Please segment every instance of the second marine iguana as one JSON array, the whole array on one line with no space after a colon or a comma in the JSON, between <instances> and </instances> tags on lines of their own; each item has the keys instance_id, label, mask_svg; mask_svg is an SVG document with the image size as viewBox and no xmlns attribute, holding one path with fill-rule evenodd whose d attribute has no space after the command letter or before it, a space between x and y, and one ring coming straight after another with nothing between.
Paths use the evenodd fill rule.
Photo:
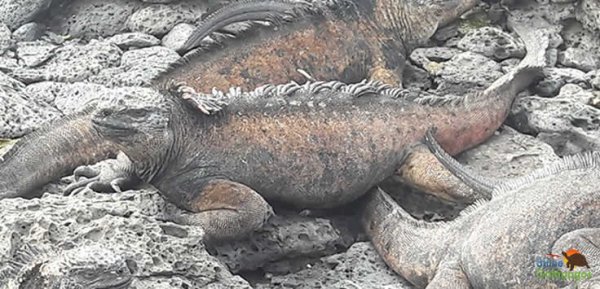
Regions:
<instances>
[{"instance_id":1,"label":"second marine iguana","mask_svg":"<svg viewBox=\"0 0 600 289\"><path fill-rule=\"evenodd\" d=\"M528 54L514 70L497 80L485 91L459 98L423 98L410 100L399 97L400 89L381 84L365 83L347 85L340 82L323 82L264 86L250 93L231 92L228 106L215 103L221 97L199 98L197 94L186 92L185 87L177 87L164 92L164 101L150 106L143 103L100 109L91 119L90 126L104 139L115 143L128 158L129 164L121 168L122 178L134 175L155 186L167 200L188 211L179 221L203 226L208 238L225 239L240 236L259 227L272 211L265 200L283 202L304 208L327 208L350 202L393 173L402 164L407 151L422 138L429 127L438 127L437 137L445 149L456 154L487 139L503 122L516 94L538 76L545 63L545 50L549 40L534 29L517 29L527 46ZM75 182L74 187L85 186L89 181ZM200 113L198 107L210 113Z\"/></svg>"},{"instance_id":2,"label":"second marine iguana","mask_svg":"<svg viewBox=\"0 0 600 289\"><path fill-rule=\"evenodd\" d=\"M440 288L562 288L570 283L583 286L593 281L596 287L600 282L591 280L592 275L599 274L597 265L600 261L600 190L597 185L600 181L600 152L586 153L567 157L551 165L514 180L492 182L470 172L451 157L437 144L433 135L428 133L427 141L436 156L455 174L477 190L488 190L494 194L490 201L480 202L467 209L455 220L442 223L430 223L414 219L381 190L372 193L367 201L363 217L363 224L376 249L390 267L418 288L436 289ZM592 269L578 272L569 272L569 268L551 268L562 271L552 274L536 267L536 258L543 258L549 253L557 254L576 245L592 263Z\"/></svg>"},{"instance_id":3,"label":"second marine iguana","mask_svg":"<svg viewBox=\"0 0 600 289\"><path fill-rule=\"evenodd\" d=\"M49 289L126 289L132 283L133 277L127 259L117 252L108 249L101 245L91 244L63 251L59 253L47 247L35 247L28 245L22 246L15 254L14 260L0 266L0 289L40 289L44 288Z\"/></svg>"},{"instance_id":4,"label":"second marine iguana","mask_svg":"<svg viewBox=\"0 0 600 289\"><path fill-rule=\"evenodd\" d=\"M233 38L221 39L218 44L189 53L183 59L180 65L175 65L152 82L160 86L169 81L182 82L199 92L208 93L214 88L221 90L237 87L248 90L267 84L283 84L291 81L304 82L307 77L320 81L337 80L348 83L355 83L365 79L372 79L395 85L400 84L406 54L414 47L431 37L438 27L445 25L475 6L478 0L317 0L309 3L290 0L279 1L269 0L251 0L229 4L209 15L185 44L183 51L199 45L203 37L229 24L245 20L273 20L270 26L257 24Z\"/></svg>"}]
</instances>

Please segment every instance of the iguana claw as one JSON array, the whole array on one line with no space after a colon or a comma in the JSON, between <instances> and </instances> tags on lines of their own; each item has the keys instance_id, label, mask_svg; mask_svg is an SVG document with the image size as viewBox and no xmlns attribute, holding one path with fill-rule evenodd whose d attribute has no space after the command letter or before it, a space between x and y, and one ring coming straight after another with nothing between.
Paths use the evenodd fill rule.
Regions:
<instances>
[{"instance_id":1,"label":"iguana claw","mask_svg":"<svg viewBox=\"0 0 600 289\"><path fill-rule=\"evenodd\" d=\"M121 192L134 186L139 181L131 169L131 162L126 155L121 152L116 159L111 159L100 162L93 165L77 167L74 171L75 181L69 185L64 191L64 196L77 194L87 188L94 191L107 193L116 192Z\"/></svg>"}]
</instances>

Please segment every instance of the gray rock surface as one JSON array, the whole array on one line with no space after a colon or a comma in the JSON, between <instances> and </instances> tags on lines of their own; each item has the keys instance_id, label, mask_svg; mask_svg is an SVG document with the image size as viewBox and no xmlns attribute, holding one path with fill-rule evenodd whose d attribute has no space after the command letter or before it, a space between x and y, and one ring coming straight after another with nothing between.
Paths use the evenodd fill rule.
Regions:
<instances>
[{"instance_id":1,"label":"gray rock surface","mask_svg":"<svg viewBox=\"0 0 600 289\"><path fill-rule=\"evenodd\" d=\"M600 31L600 2L593 0L581 0L575 14L578 21L580 21L585 28L591 31L597 32Z\"/></svg>"},{"instance_id":2,"label":"gray rock surface","mask_svg":"<svg viewBox=\"0 0 600 289\"><path fill-rule=\"evenodd\" d=\"M391 271L379 256L373 247L370 242L358 242L351 246L347 252L338 254L323 258L308 268L293 274L282 276L274 276L270 278L269 283L257 284L255 288L259 289L276 288L314 289L321 288L325 289L360 288L387 289L409 289L414 287Z\"/></svg>"},{"instance_id":3,"label":"gray rock surface","mask_svg":"<svg viewBox=\"0 0 600 289\"><path fill-rule=\"evenodd\" d=\"M0 224L21 241L11 243L4 239L10 234L0 234L0 273L11 256L9 252L21 250L20 243L27 242L37 246L50 246L55 255L69 255L73 250L102 245L106 254L129 259L138 276L130 288L249 288L243 277L231 275L228 271L262 273L256 288L412 288L385 266L369 243L356 243L346 252L327 257L322 256L341 252L361 237L351 230L352 226L326 214L317 218L283 215L270 221L268 226L245 240L208 249L218 257L210 257L199 240L201 233L198 228L176 225L168 222L169 211L178 210L167 204L152 189L111 195L101 195L90 192L71 198L49 195L39 200L0 200ZM83 109L85 103L152 98L156 91L140 87L180 58L176 51L210 3L193 0L77 0L73 1L54 1L47 18L27 19L17 26L0 26L0 138L15 138L30 132L43 123ZM600 148L599 134L600 78L598 71L600 44L597 28L597 11L581 9L597 1L514 1L530 15L544 16L556 25L549 65L545 72L545 77L534 89L535 96L528 95L517 100L507 123L518 131L506 126L485 143L460 155L458 160L487 176L504 178L523 174L563 155ZM505 27L502 11L497 4L483 4L476 16L438 31L433 38L439 46L415 49L411 55L404 81L405 88L429 90L425 93L459 94L484 88L518 62L523 53L521 44L508 33L488 26ZM435 221L451 219L460 208L455 204L442 203L420 193L408 193L407 188L389 181L398 194L397 199L417 217ZM63 186L50 185L48 191L60 193ZM5 142L0 140L0 151L6 151ZM28 1L0 0L1 3Z\"/></svg>"},{"instance_id":4,"label":"gray rock surface","mask_svg":"<svg viewBox=\"0 0 600 289\"><path fill-rule=\"evenodd\" d=\"M569 47L564 51L560 52L558 55L558 59L559 63L567 67L571 67L587 72L592 70L598 67L595 56L589 54L589 51L574 47Z\"/></svg>"},{"instance_id":5,"label":"gray rock surface","mask_svg":"<svg viewBox=\"0 0 600 289\"><path fill-rule=\"evenodd\" d=\"M564 85L568 83L579 84L587 87L587 82L588 78L583 71L572 68L561 68L549 67L544 69L544 78L536 85L535 89L536 93L542 96L547 97L556 96Z\"/></svg>"},{"instance_id":6,"label":"gray rock surface","mask_svg":"<svg viewBox=\"0 0 600 289\"><path fill-rule=\"evenodd\" d=\"M4 54L13 44L12 34L11 31L7 25L1 22L0 23L0 55Z\"/></svg>"},{"instance_id":7,"label":"gray rock surface","mask_svg":"<svg viewBox=\"0 0 600 289\"><path fill-rule=\"evenodd\" d=\"M539 140L532 136L522 134L508 126L503 126L500 130L485 143L463 153L457 158L461 163L470 168L479 172L483 175L495 178L508 179L525 175L532 170L541 168L557 160L558 156L554 152L552 147L546 143Z\"/></svg>"},{"instance_id":8,"label":"gray rock surface","mask_svg":"<svg viewBox=\"0 0 600 289\"><path fill-rule=\"evenodd\" d=\"M166 47L176 51L181 52L183 45L192 33L196 28L195 26L190 24L183 23L178 24L169 32L162 38L162 45Z\"/></svg>"},{"instance_id":9,"label":"gray rock surface","mask_svg":"<svg viewBox=\"0 0 600 289\"><path fill-rule=\"evenodd\" d=\"M20 26L32 20L41 12L47 9L51 5L52 0L0 0L0 17L1 21L8 25L11 29L15 29Z\"/></svg>"},{"instance_id":10,"label":"gray rock surface","mask_svg":"<svg viewBox=\"0 0 600 289\"><path fill-rule=\"evenodd\" d=\"M101 195L88 191L77 196L66 197L50 194L38 199L29 200L17 199L8 199L0 201L1 214L0 219L1 231L12 233L0 235L0 270L6 269L13 256L24 243L33 246L50 246L53 251L67 251L83 246L101 246L110 252L127 260L127 264L135 279L129 288L199 288L211 284L217 288L229 288L234 284L250 288L246 282L234 277L224 266L206 252L202 243L203 231L197 227L183 226L160 220L164 207L168 206L158 194L152 191L141 190L111 195ZM93 255L93 250L88 257L92 259L102 257Z\"/></svg>"},{"instance_id":11,"label":"gray rock surface","mask_svg":"<svg viewBox=\"0 0 600 289\"><path fill-rule=\"evenodd\" d=\"M586 74L586 76L589 80L590 86L591 84L594 89L600 90L600 70L593 70L595 71L590 71L590 72Z\"/></svg>"},{"instance_id":12,"label":"gray rock surface","mask_svg":"<svg viewBox=\"0 0 600 289\"><path fill-rule=\"evenodd\" d=\"M40 41L35 42L21 42L17 44L16 49L17 57L20 63L25 66L30 68L37 67L41 65L52 57L54 53L58 46L51 43Z\"/></svg>"},{"instance_id":13,"label":"gray rock surface","mask_svg":"<svg viewBox=\"0 0 600 289\"><path fill-rule=\"evenodd\" d=\"M525 49L523 44L511 35L498 28L486 26L469 32L458 42L458 48L468 51L476 52L488 57L498 60L514 57L522 58L525 54Z\"/></svg>"},{"instance_id":14,"label":"gray rock surface","mask_svg":"<svg viewBox=\"0 0 600 289\"><path fill-rule=\"evenodd\" d=\"M22 136L38 128L42 124L60 117L64 115L51 105L25 92L25 85L18 81L1 72L0 73L0 97L3 101L0 101L0 114L3 118L0 118L0 138L13 138Z\"/></svg>"},{"instance_id":15,"label":"gray rock surface","mask_svg":"<svg viewBox=\"0 0 600 289\"><path fill-rule=\"evenodd\" d=\"M584 91L576 89L572 86L565 86L557 97L551 98L544 98L536 96L528 96L517 99L509 116L508 123L520 131L527 133L536 134L538 138L550 144L558 155L567 155L583 151L600 150L600 110L584 101L589 99Z\"/></svg>"},{"instance_id":16,"label":"gray rock surface","mask_svg":"<svg viewBox=\"0 0 600 289\"><path fill-rule=\"evenodd\" d=\"M124 50L131 48L142 48L154 46L160 44L160 40L153 36L148 34L137 32L130 32L128 33L118 34L109 38L108 42L116 44L120 48Z\"/></svg>"},{"instance_id":17,"label":"gray rock surface","mask_svg":"<svg viewBox=\"0 0 600 289\"><path fill-rule=\"evenodd\" d=\"M100 36L105 37L111 36L126 31L126 24L127 20L142 4L136 0L84 0L82 1L66 1L59 5L55 5L51 8L50 13L51 17L47 21L48 25L55 31L61 34L70 35L74 37L95 38Z\"/></svg>"},{"instance_id":18,"label":"gray rock surface","mask_svg":"<svg viewBox=\"0 0 600 289\"><path fill-rule=\"evenodd\" d=\"M127 27L132 31L138 31L160 37L166 34L176 25L180 23L194 23L199 20L201 15L206 11L206 6L196 1L186 1L184 2L180 2L173 5L158 4L150 5L142 9L136 11L128 20Z\"/></svg>"},{"instance_id":19,"label":"gray rock surface","mask_svg":"<svg viewBox=\"0 0 600 289\"><path fill-rule=\"evenodd\" d=\"M329 255L346 249L356 241L357 233L351 229L351 223L358 221L348 219L335 221L327 219L303 217L291 215L289 216L278 216L271 218L265 226L246 239L217 246L210 251L227 265L233 273L256 270L270 263L293 259L301 257L317 257ZM281 268L277 268L277 273L289 273ZM358 226L353 229L358 230Z\"/></svg>"},{"instance_id":20,"label":"gray rock surface","mask_svg":"<svg viewBox=\"0 0 600 289\"><path fill-rule=\"evenodd\" d=\"M30 22L23 25L16 29L13 33L13 38L17 41L34 41L39 39L43 35L45 28L44 26L38 23L34 22Z\"/></svg>"},{"instance_id":21,"label":"gray rock surface","mask_svg":"<svg viewBox=\"0 0 600 289\"><path fill-rule=\"evenodd\" d=\"M424 69L431 74L435 74L438 73L442 66L439 62L444 62L448 61L464 51L455 48L445 47L430 47L428 48L418 48L412 51L409 58L413 63Z\"/></svg>"},{"instance_id":22,"label":"gray rock surface","mask_svg":"<svg viewBox=\"0 0 600 289\"><path fill-rule=\"evenodd\" d=\"M17 68L10 73L13 77L25 83L30 83L49 80L53 80L67 82L73 82L85 80L98 73L101 69L119 65L121 53L121 50L115 45L102 41L93 40L87 44L82 44L75 41L71 41L56 49L48 61L34 68Z\"/></svg>"},{"instance_id":23,"label":"gray rock surface","mask_svg":"<svg viewBox=\"0 0 600 289\"><path fill-rule=\"evenodd\" d=\"M122 56L120 65L117 67L110 67L103 69L98 73L88 79L91 81L111 86L136 86L148 84L154 78L178 61L182 57L174 51L165 47L157 46L144 48L126 51Z\"/></svg>"},{"instance_id":24,"label":"gray rock surface","mask_svg":"<svg viewBox=\"0 0 600 289\"><path fill-rule=\"evenodd\" d=\"M577 48L587 53L587 57L592 57L596 66L600 64L600 37L598 37L597 31L593 32L585 28L580 22L570 20L566 21L562 28L561 35L564 40L564 45L568 48Z\"/></svg>"},{"instance_id":25,"label":"gray rock surface","mask_svg":"<svg viewBox=\"0 0 600 289\"><path fill-rule=\"evenodd\" d=\"M469 52L464 52L455 56L450 60L441 64L441 67L436 74L439 78L434 79L438 85L436 93L441 95L446 94L463 94L469 91L474 90L483 89L490 85L493 81L503 75L500 64L480 54Z\"/></svg>"}]
</instances>

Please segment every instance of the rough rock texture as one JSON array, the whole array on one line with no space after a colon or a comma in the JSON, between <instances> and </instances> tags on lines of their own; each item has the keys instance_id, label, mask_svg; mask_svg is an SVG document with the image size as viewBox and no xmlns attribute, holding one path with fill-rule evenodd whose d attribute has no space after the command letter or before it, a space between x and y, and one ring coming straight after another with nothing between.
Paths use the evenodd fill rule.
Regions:
<instances>
[{"instance_id":1,"label":"rough rock texture","mask_svg":"<svg viewBox=\"0 0 600 289\"><path fill-rule=\"evenodd\" d=\"M104 86L92 83L85 83L81 82L71 83L47 82L40 82L26 87L25 92L30 95L35 95L49 105L57 109L63 115L73 114L81 111L86 108L85 104L93 102L102 102L107 103L116 99L124 101L139 101L143 99L157 97L157 92L153 89L138 87L108 88Z\"/></svg>"},{"instance_id":2,"label":"rough rock texture","mask_svg":"<svg viewBox=\"0 0 600 289\"><path fill-rule=\"evenodd\" d=\"M586 29L597 32L600 31L600 2L593 0L582 0L579 5L576 11L576 19L580 21Z\"/></svg>"},{"instance_id":3,"label":"rough rock texture","mask_svg":"<svg viewBox=\"0 0 600 289\"><path fill-rule=\"evenodd\" d=\"M9 28L14 29L27 22L31 20L41 12L48 8L52 1L53 0L0 0L0 17L1 21L5 23Z\"/></svg>"},{"instance_id":4,"label":"rough rock texture","mask_svg":"<svg viewBox=\"0 0 600 289\"><path fill-rule=\"evenodd\" d=\"M544 70L544 78L536 85L535 90L538 95L546 97L556 96L559 92L562 86L569 83L580 84L586 86L587 78L585 72L572 68L558 68L550 67L545 69Z\"/></svg>"},{"instance_id":5,"label":"rough rock texture","mask_svg":"<svg viewBox=\"0 0 600 289\"><path fill-rule=\"evenodd\" d=\"M131 48L142 48L159 45L161 41L157 38L151 35L138 32L130 32L128 33L118 34L109 38L108 41L115 44L120 48L125 50Z\"/></svg>"},{"instance_id":6,"label":"rough rock texture","mask_svg":"<svg viewBox=\"0 0 600 289\"><path fill-rule=\"evenodd\" d=\"M559 63L567 67L572 67L587 72L596 68L597 67L596 58L587 51L582 49L573 47L570 47L565 50L559 53L558 58Z\"/></svg>"},{"instance_id":7,"label":"rough rock texture","mask_svg":"<svg viewBox=\"0 0 600 289\"><path fill-rule=\"evenodd\" d=\"M142 190L113 195L99 195L90 191L78 196L70 197L47 195L43 198L27 201L20 199L9 199L1 201L0 231L12 233L0 235L0 270L6 270L13 255L17 254L22 245L39 246L51 244L53 251L69 250L77 246L100 245L128 260L128 266L134 276L134 280L130 288L151 288L155 286L167 286L157 288L198 288L210 284L228 288L233 284L250 286L242 281L232 276L227 269L205 251L202 243L203 231L196 227L182 226L168 222L161 222L156 219L167 205L156 192ZM97 258L91 250L89 258ZM170 271L174 278L163 273Z\"/></svg>"},{"instance_id":8,"label":"rough rock texture","mask_svg":"<svg viewBox=\"0 0 600 289\"><path fill-rule=\"evenodd\" d=\"M593 93L589 93L576 86L564 86L558 96L554 98L544 98L536 96L528 96L517 99L508 120L509 124L521 131L532 134L536 134L539 138L551 145L559 155L566 155L588 150L600 150L600 109L590 105L589 101L595 97Z\"/></svg>"},{"instance_id":9,"label":"rough rock texture","mask_svg":"<svg viewBox=\"0 0 600 289\"><path fill-rule=\"evenodd\" d=\"M0 119L0 138L14 138L22 136L38 128L40 124L61 117L62 113L52 106L45 102L25 92L25 85L1 72L0 73L0 97L4 98L0 103L0 115L3 115Z\"/></svg>"},{"instance_id":10,"label":"rough rock texture","mask_svg":"<svg viewBox=\"0 0 600 289\"><path fill-rule=\"evenodd\" d=\"M128 20L127 27L132 31L138 31L157 36L165 35L168 32L179 23L193 23L199 20L201 15L205 12L205 7L199 3L198 3L188 1L174 5L157 4L148 6L135 12Z\"/></svg>"},{"instance_id":11,"label":"rough rock texture","mask_svg":"<svg viewBox=\"0 0 600 289\"><path fill-rule=\"evenodd\" d=\"M174 28L162 38L162 45L173 50L178 51L182 49L185 42L195 29L195 26L190 24L184 23L180 23L173 27Z\"/></svg>"},{"instance_id":12,"label":"rough rock texture","mask_svg":"<svg viewBox=\"0 0 600 289\"><path fill-rule=\"evenodd\" d=\"M357 220L347 218L339 220L303 217L294 215L271 218L266 226L246 239L218 246L209 251L226 263L232 272L249 271L258 269L274 261L281 264L299 257L316 257L328 255L347 249L357 238L356 231L352 230L351 224ZM271 266L278 274L290 272L283 266ZM353 229L358 230L358 226Z\"/></svg>"},{"instance_id":13,"label":"rough rock texture","mask_svg":"<svg viewBox=\"0 0 600 289\"><path fill-rule=\"evenodd\" d=\"M44 25L34 22L30 22L23 25L16 29L13 33L13 38L17 41L33 41L39 39L42 35L45 29Z\"/></svg>"},{"instance_id":14,"label":"rough rock texture","mask_svg":"<svg viewBox=\"0 0 600 289\"><path fill-rule=\"evenodd\" d=\"M48 24L55 31L61 34L71 35L75 37L96 38L99 36L105 37L126 31L126 23L128 19L141 5L138 0L87 0L83 1L66 1L59 5L53 6L49 13L52 17L46 20Z\"/></svg>"},{"instance_id":15,"label":"rough rock texture","mask_svg":"<svg viewBox=\"0 0 600 289\"><path fill-rule=\"evenodd\" d=\"M165 47L157 46L131 50L123 52L120 65L116 67L105 68L95 75L89 78L90 81L111 86L137 86L147 84L154 78L164 71L180 59L180 55L174 51Z\"/></svg>"},{"instance_id":16,"label":"rough rock texture","mask_svg":"<svg viewBox=\"0 0 600 289\"><path fill-rule=\"evenodd\" d=\"M525 54L525 49L522 43L509 34L495 27L483 27L475 30L473 30L464 36L458 43L458 47L461 49L479 53L497 60L501 60L512 57L517 57L522 58Z\"/></svg>"},{"instance_id":17,"label":"rough rock texture","mask_svg":"<svg viewBox=\"0 0 600 289\"><path fill-rule=\"evenodd\" d=\"M531 170L541 168L557 160L558 156L554 152L551 146L531 136L521 134L508 126L503 126L498 133L490 138L487 142L475 148L462 153L457 159L467 167L477 171L486 176L505 179L525 175Z\"/></svg>"},{"instance_id":18,"label":"rough rock texture","mask_svg":"<svg viewBox=\"0 0 600 289\"><path fill-rule=\"evenodd\" d=\"M197 228L175 225L161 220L167 217L161 209L165 204L153 191L144 190L112 195L100 195L89 192L71 199L50 195L36 201L8 200L0 202L0 233L0 238L14 235L37 246L49 245L56 254L94 244L108 247L116 255L133 260L140 275L129 288L242 288L250 286L242 277L230 275L228 268L241 274L260 288L410 288L386 267L368 243L355 243L347 252L327 257L322 256L344 251L356 240L363 240L353 229L351 219L327 212L317 217L302 217L295 214L282 214L269 225L246 240L207 249L221 261L208 256L201 242L193 243L202 235ZM211 3L194 0L89 0L53 1L52 7L44 14L46 0L0 0L0 43L0 138L17 138L37 128L40 124L83 109L85 103L120 98L130 101L153 96L154 91L140 86L180 58L177 51L186 36ZM523 14L542 16L555 24L556 30L544 79L516 101L507 124L516 129L506 126L487 142L459 156L461 162L489 177L512 177L540 167L561 155L600 148L600 95L600 43L597 4L594 0L566 1L501 1L512 9L523 9ZM439 30L428 47L418 48L411 53L403 85L423 93L458 94L483 88L516 64L523 52L521 43L507 32L504 12L495 1L485 1L477 10L462 21ZM384 184L386 192L396 192L396 199L415 216L432 221L452 219L460 209L460 205L444 203L400 185L391 178ZM0 270L16 251L22 250L19 243L0 239ZM30 3L28 10L7 8L10 3ZM0 140L0 152L4 152L13 142ZM62 186L49 186L49 191L60 192ZM123 240L117 243L106 241L106 236ZM165 243L156 248L159 239Z\"/></svg>"},{"instance_id":19,"label":"rough rock texture","mask_svg":"<svg viewBox=\"0 0 600 289\"><path fill-rule=\"evenodd\" d=\"M437 93L442 95L451 93L461 94L471 90L483 89L490 85L496 79L503 75L500 64L480 54L469 52L464 52L453 57L448 61L443 63L436 75L440 77L435 79L435 82L438 83Z\"/></svg>"},{"instance_id":20,"label":"rough rock texture","mask_svg":"<svg viewBox=\"0 0 600 289\"><path fill-rule=\"evenodd\" d=\"M385 289L408 289L413 287L401 278L389 270L386 265L369 242L358 242L351 246L347 252L338 254L323 258L302 271L284 276L274 276L270 278L269 283L259 283L255 288L259 289L274 288L280 289L287 288L303 289L332 288L362 288Z\"/></svg>"},{"instance_id":21,"label":"rough rock texture","mask_svg":"<svg viewBox=\"0 0 600 289\"><path fill-rule=\"evenodd\" d=\"M89 44L82 44L75 41L69 42L55 50L51 57L44 63L34 68L17 68L11 72L11 76L25 83L29 83L50 80L56 80L66 82L73 82L85 80L91 76L97 74L100 70L104 68L118 65L121 52L117 46L103 41L92 40Z\"/></svg>"},{"instance_id":22,"label":"rough rock texture","mask_svg":"<svg viewBox=\"0 0 600 289\"><path fill-rule=\"evenodd\" d=\"M12 34L8 26L0 21L0 55L4 54L13 44Z\"/></svg>"}]
</instances>

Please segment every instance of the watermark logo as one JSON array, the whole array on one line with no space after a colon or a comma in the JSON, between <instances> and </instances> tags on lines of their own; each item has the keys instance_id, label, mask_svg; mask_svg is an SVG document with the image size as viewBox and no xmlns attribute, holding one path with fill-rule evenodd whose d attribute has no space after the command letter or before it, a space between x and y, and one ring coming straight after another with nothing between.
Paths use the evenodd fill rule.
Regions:
<instances>
[{"instance_id":1,"label":"watermark logo","mask_svg":"<svg viewBox=\"0 0 600 289\"><path fill-rule=\"evenodd\" d=\"M559 254L546 254L544 257L535 257L535 266L536 268L535 273L536 278L543 280L556 281L574 281L587 280L592 278L592 273L588 270L590 267L585 256L578 250L571 248Z\"/></svg>"}]
</instances>

